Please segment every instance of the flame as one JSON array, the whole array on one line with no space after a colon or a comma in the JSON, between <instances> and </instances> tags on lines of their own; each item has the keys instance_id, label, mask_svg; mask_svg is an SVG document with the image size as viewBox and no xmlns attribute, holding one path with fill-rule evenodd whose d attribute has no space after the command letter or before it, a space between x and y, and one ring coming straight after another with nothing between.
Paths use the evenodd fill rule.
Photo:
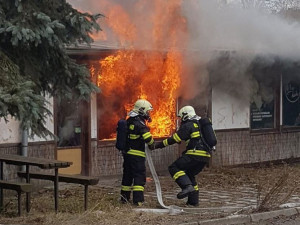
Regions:
<instances>
[{"instance_id":1,"label":"flame","mask_svg":"<svg viewBox=\"0 0 300 225\"><path fill-rule=\"evenodd\" d=\"M154 1L142 0L138 1L129 11L120 5L111 3L107 1L102 0L105 4L106 15L108 15L108 26L117 35L120 42L126 49L120 50L109 56L93 64L90 69L92 78L97 78L96 84L101 88L101 96L98 101L98 105L101 110L100 115L100 139L111 138L115 138L116 126L117 122L121 117L125 118L128 113L132 108L136 100L141 98L150 101L154 109L151 113L152 122L148 124L154 137L169 136L176 128L176 105L177 93L180 87L184 56L180 49L186 41L186 36L184 35L186 28L186 23L184 18L180 14L181 0L152 0ZM148 12L147 17L136 20L137 15L129 12L140 12L143 9L151 9L144 12Z\"/></svg>"}]
</instances>

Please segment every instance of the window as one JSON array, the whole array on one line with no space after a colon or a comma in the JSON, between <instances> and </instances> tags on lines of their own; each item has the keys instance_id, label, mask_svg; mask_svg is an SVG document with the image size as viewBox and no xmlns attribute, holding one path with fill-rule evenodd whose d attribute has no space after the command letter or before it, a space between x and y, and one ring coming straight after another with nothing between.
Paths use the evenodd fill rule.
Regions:
<instances>
[{"instance_id":1,"label":"window","mask_svg":"<svg viewBox=\"0 0 300 225\"><path fill-rule=\"evenodd\" d=\"M251 67L252 82L252 94L250 102L250 126L251 130L270 130L279 129L279 98L280 70L278 66L279 65L276 60L267 62L266 64L266 60L259 58L254 61Z\"/></svg>"},{"instance_id":2,"label":"window","mask_svg":"<svg viewBox=\"0 0 300 225\"><path fill-rule=\"evenodd\" d=\"M57 146L60 147L78 146L81 145L80 137L81 133L81 118L80 114L79 105L74 101L63 99L62 100L57 102L57 133L58 139Z\"/></svg>"},{"instance_id":3,"label":"window","mask_svg":"<svg viewBox=\"0 0 300 225\"><path fill-rule=\"evenodd\" d=\"M300 126L300 67L296 65L295 65L291 68L289 68L283 71L282 76L282 122L283 127L295 127Z\"/></svg>"},{"instance_id":4,"label":"window","mask_svg":"<svg viewBox=\"0 0 300 225\"><path fill-rule=\"evenodd\" d=\"M275 128L275 103L274 105L275 95L274 90L272 86L266 86L266 84L262 82L257 81L257 91L256 89L252 96L252 100L250 106L250 123L251 129L271 129Z\"/></svg>"}]
</instances>

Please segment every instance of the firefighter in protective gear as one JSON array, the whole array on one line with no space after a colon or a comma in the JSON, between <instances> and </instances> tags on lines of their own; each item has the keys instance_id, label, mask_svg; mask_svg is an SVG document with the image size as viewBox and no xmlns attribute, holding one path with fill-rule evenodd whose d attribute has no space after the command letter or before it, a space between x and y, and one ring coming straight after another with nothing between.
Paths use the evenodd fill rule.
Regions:
<instances>
[{"instance_id":1,"label":"firefighter in protective gear","mask_svg":"<svg viewBox=\"0 0 300 225\"><path fill-rule=\"evenodd\" d=\"M196 206L199 204L199 191L195 176L202 171L202 170L206 165L208 163L211 156L209 150L203 142L201 138L200 126L199 123L200 117L196 115L194 108L191 106L185 106L179 110L178 117L182 118L181 119L181 124L178 130L170 137L162 141L155 144L155 148L163 148L170 145L177 143L181 143L181 141L185 141L186 145L186 149L179 158L175 161L168 167L170 175L172 176L175 181L180 187L183 190L177 194L177 198L182 199L188 197L187 205Z\"/></svg>"},{"instance_id":2,"label":"firefighter in protective gear","mask_svg":"<svg viewBox=\"0 0 300 225\"><path fill-rule=\"evenodd\" d=\"M154 148L154 140L146 123L151 121L150 113L153 109L151 104L148 100L140 99L135 102L133 109L129 112L127 121L128 133L129 145L129 149L124 155L123 172L121 194L121 202L126 203L130 200L131 190L133 193L133 204L137 205L141 205L144 201L144 188L146 181L145 150L145 143L148 144L149 148L152 149Z\"/></svg>"}]
</instances>

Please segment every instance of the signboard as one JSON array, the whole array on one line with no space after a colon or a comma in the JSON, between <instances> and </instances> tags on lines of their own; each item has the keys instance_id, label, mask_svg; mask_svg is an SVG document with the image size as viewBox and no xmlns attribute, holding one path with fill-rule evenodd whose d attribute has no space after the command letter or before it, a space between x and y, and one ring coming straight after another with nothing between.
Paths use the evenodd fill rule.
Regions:
<instances>
[{"instance_id":1,"label":"signboard","mask_svg":"<svg viewBox=\"0 0 300 225\"><path fill-rule=\"evenodd\" d=\"M257 105L257 103L253 102L251 103L250 108L250 123L251 129L263 129L274 128L274 97L272 101L268 103L263 101L261 105Z\"/></svg>"},{"instance_id":2,"label":"signboard","mask_svg":"<svg viewBox=\"0 0 300 225\"><path fill-rule=\"evenodd\" d=\"M300 72L298 75L293 73L288 73L290 74L283 74L283 78L282 79L283 83L282 88L283 88L282 92L283 118L283 125L286 126L300 126Z\"/></svg>"}]
</instances>

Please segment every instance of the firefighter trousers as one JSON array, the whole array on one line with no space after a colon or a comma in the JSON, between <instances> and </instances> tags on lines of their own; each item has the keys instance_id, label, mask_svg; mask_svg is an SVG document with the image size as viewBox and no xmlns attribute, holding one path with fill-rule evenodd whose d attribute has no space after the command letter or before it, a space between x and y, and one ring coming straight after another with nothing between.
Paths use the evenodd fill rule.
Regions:
<instances>
[{"instance_id":1,"label":"firefighter trousers","mask_svg":"<svg viewBox=\"0 0 300 225\"><path fill-rule=\"evenodd\" d=\"M199 201L199 191L197 183L195 176L202 171L205 166L208 163L203 160L201 156L188 155L184 154L171 164L168 169L170 174L178 185L182 189L189 185L192 185L196 191L189 194L187 204L194 205L198 205Z\"/></svg>"},{"instance_id":2,"label":"firefighter trousers","mask_svg":"<svg viewBox=\"0 0 300 225\"><path fill-rule=\"evenodd\" d=\"M123 171L122 183L121 194L121 201L123 202L127 202L130 200L131 190L133 193L133 203L136 204L141 203L139 202L144 202L144 188L146 181L146 174L145 157L138 156L126 154L124 154Z\"/></svg>"}]
</instances>

